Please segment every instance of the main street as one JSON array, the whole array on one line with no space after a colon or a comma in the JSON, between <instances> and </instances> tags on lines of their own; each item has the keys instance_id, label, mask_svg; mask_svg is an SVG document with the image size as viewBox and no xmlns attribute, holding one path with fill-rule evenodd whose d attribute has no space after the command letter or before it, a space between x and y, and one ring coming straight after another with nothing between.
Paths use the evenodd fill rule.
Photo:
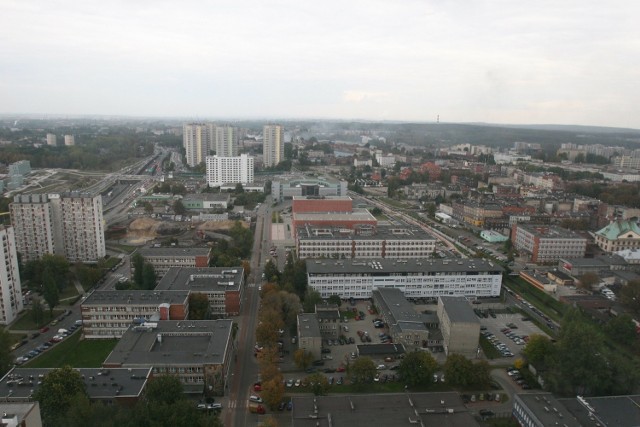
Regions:
<instances>
[{"instance_id":1,"label":"main street","mask_svg":"<svg viewBox=\"0 0 640 427\"><path fill-rule=\"evenodd\" d=\"M271 219L271 199L269 195L257 211L256 226L254 236L254 242L250 266L251 272L246 281L246 290L241 313L238 320L239 327L236 338L237 347L236 352L236 359L232 374L228 405L224 413L224 425L242 427L251 424L257 424L259 415L249 413L247 406L252 384L257 380L259 369L254 355L254 336L257 320L257 316L260 300L259 286L270 239Z\"/></svg>"}]
</instances>

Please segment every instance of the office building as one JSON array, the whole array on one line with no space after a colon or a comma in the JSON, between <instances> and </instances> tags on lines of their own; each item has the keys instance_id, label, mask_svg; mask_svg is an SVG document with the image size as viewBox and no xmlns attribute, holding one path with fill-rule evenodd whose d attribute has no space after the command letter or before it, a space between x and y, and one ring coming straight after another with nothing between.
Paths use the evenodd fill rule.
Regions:
<instances>
[{"instance_id":1,"label":"office building","mask_svg":"<svg viewBox=\"0 0 640 427\"><path fill-rule=\"evenodd\" d=\"M157 277L161 278L170 268L175 267L200 268L209 266L209 261L211 248L207 247L198 248L196 247L148 247L146 248L140 248L136 251L143 257L145 261L153 266ZM133 264L131 274L134 275Z\"/></svg>"},{"instance_id":2,"label":"office building","mask_svg":"<svg viewBox=\"0 0 640 427\"><path fill-rule=\"evenodd\" d=\"M414 305L408 302L401 290L393 288L386 288L382 287L373 291L373 302L377 308L379 317L388 325L389 334L393 339L394 343L402 344L408 348L417 348L426 347L429 340L429 331L426 324L437 324L437 320L425 313L419 313L414 309Z\"/></svg>"},{"instance_id":3,"label":"office building","mask_svg":"<svg viewBox=\"0 0 640 427\"><path fill-rule=\"evenodd\" d=\"M491 262L480 259L443 259L425 260L415 259L393 260L389 259L363 260L306 259L308 285L321 294L324 299L336 294L343 299L353 298L358 299L367 299L372 297L373 290L385 287L393 287L401 290L407 298L435 298L440 296L495 297L500 295L503 268Z\"/></svg>"},{"instance_id":4,"label":"office building","mask_svg":"<svg viewBox=\"0 0 640 427\"><path fill-rule=\"evenodd\" d=\"M567 257L574 258L583 258L585 255L587 244L586 238L572 231L555 226L537 225L532 225L517 223L513 225L511 234L514 247L519 251L521 255L526 254L530 256L531 263L539 263L556 262L561 258Z\"/></svg>"},{"instance_id":5,"label":"office building","mask_svg":"<svg viewBox=\"0 0 640 427\"><path fill-rule=\"evenodd\" d=\"M254 182L254 158L244 154L236 157L206 156L206 179L209 187L219 187L224 184L234 183L249 184Z\"/></svg>"},{"instance_id":6,"label":"office building","mask_svg":"<svg viewBox=\"0 0 640 427\"><path fill-rule=\"evenodd\" d=\"M612 222L608 225L594 233L595 242L604 252L616 252L624 250L640 248L640 228L636 220L618 220Z\"/></svg>"},{"instance_id":7,"label":"office building","mask_svg":"<svg viewBox=\"0 0 640 427\"><path fill-rule=\"evenodd\" d=\"M53 254L55 251L54 245L53 230L54 227L50 202L47 195L43 194L33 194L31 195L18 195L14 197L14 202L10 204L11 221L16 232L16 243L17 251L21 254L23 262L41 259L46 254Z\"/></svg>"},{"instance_id":8,"label":"office building","mask_svg":"<svg viewBox=\"0 0 640 427\"><path fill-rule=\"evenodd\" d=\"M47 145L52 146L56 146L57 144L57 138L55 134L49 133L46 135L46 139Z\"/></svg>"},{"instance_id":9,"label":"office building","mask_svg":"<svg viewBox=\"0 0 640 427\"><path fill-rule=\"evenodd\" d=\"M211 124L199 123L192 123L183 125L183 144L186 154L186 162L190 167L194 167L201 163L203 163L209 151L212 138L211 134L212 128Z\"/></svg>"},{"instance_id":10,"label":"office building","mask_svg":"<svg viewBox=\"0 0 640 427\"><path fill-rule=\"evenodd\" d=\"M238 130L236 127L228 126L214 126L214 145L213 149L218 157L234 157L238 156Z\"/></svg>"},{"instance_id":11,"label":"office building","mask_svg":"<svg viewBox=\"0 0 640 427\"><path fill-rule=\"evenodd\" d=\"M75 139L74 135L65 135L64 138L64 142L65 146L74 146L75 144Z\"/></svg>"},{"instance_id":12,"label":"office building","mask_svg":"<svg viewBox=\"0 0 640 427\"><path fill-rule=\"evenodd\" d=\"M18 267L18 260L15 242L14 231L12 227L7 227L0 225L0 324L7 325L14 321L17 317L19 312L23 310L23 299L21 291L21 284Z\"/></svg>"},{"instance_id":13,"label":"office building","mask_svg":"<svg viewBox=\"0 0 640 427\"><path fill-rule=\"evenodd\" d=\"M231 379L230 375L235 351L232 338L232 320L218 320L184 321L166 321L132 326L123 336L103 364L103 368L152 368L153 376L162 375L173 375L178 377L183 385L185 393L201 396L223 396L228 389Z\"/></svg>"},{"instance_id":14,"label":"office building","mask_svg":"<svg viewBox=\"0 0 640 427\"><path fill-rule=\"evenodd\" d=\"M284 160L284 128L280 125L265 125L263 128L263 163L265 167L274 167Z\"/></svg>"},{"instance_id":15,"label":"office building","mask_svg":"<svg viewBox=\"0 0 640 427\"><path fill-rule=\"evenodd\" d=\"M479 345L480 323L472 309L469 301L465 298L460 297L440 296L438 299L437 312L443 339L443 346L446 354L460 354L468 358L474 358L478 355Z\"/></svg>"},{"instance_id":16,"label":"office building","mask_svg":"<svg viewBox=\"0 0 640 427\"><path fill-rule=\"evenodd\" d=\"M315 313L306 313L302 314L299 314L297 318L297 325L298 347L313 355L313 360L320 360L321 356L322 340L322 336L319 324L318 319Z\"/></svg>"},{"instance_id":17,"label":"office building","mask_svg":"<svg viewBox=\"0 0 640 427\"><path fill-rule=\"evenodd\" d=\"M275 179L272 183L272 196L274 201L281 202L287 199L291 199L295 196L347 196L347 182L325 177L296 177L288 178L274 177Z\"/></svg>"},{"instance_id":18,"label":"office building","mask_svg":"<svg viewBox=\"0 0 640 427\"><path fill-rule=\"evenodd\" d=\"M45 253L52 253L63 256L70 262L96 262L106 255L102 206L102 196L76 192L55 194L34 194L15 197L10 207L12 224L21 232L17 242L19 250L27 260L40 259Z\"/></svg>"}]
</instances>

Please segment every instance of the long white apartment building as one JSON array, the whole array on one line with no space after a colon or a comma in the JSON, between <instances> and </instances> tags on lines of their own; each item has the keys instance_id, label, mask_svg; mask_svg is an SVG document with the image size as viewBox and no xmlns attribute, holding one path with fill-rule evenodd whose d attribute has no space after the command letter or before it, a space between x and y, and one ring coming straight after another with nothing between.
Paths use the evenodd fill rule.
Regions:
<instances>
[{"instance_id":1,"label":"long white apartment building","mask_svg":"<svg viewBox=\"0 0 640 427\"><path fill-rule=\"evenodd\" d=\"M101 196L92 194L77 192L69 192L57 194L37 194L15 197L10 209L12 224L20 234L16 243L18 251L24 255L26 260L39 259L46 253L51 253L64 256L70 262L96 262L106 255L102 201Z\"/></svg>"},{"instance_id":2,"label":"long white apartment building","mask_svg":"<svg viewBox=\"0 0 640 427\"><path fill-rule=\"evenodd\" d=\"M18 259L13 228L0 225L0 324L6 325L11 323L16 319L19 312L23 310L23 298L21 292L21 284L18 267Z\"/></svg>"},{"instance_id":3,"label":"long white apartment building","mask_svg":"<svg viewBox=\"0 0 640 427\"><path fill-rule=\"evenodd\" d=\"M41 259L44 254L54 254L53 221L53 217L51 205L47 194L33 194L31 195L18 195L14 197L14 201L10 206L11 221L16 235L16 246L21 255L24 262Z\"/></svg>"},{"instance_id":4,"label":"long white apartment building","mask_svg":"<svg viewBox=\"0 0 640 427\"><path fill-rule=\"evenodd\" d=\"M265 125L263 128L263 162L265 167L270 167L278 165L282 161L284 160L284 127L280 125Z\"/></svg>"},{"instance_id":5,"label":"long white apartment building","mask_svg":"<svg viewBox=\"0 0 640 427\"><path fill-rule=\"evenodd\" d=\"M495 263L481 259L455 259L433 260L415 259L393 260L389 259L361 260L306 259L308 285L324 298L337 295L344 299L348 298L365 299L371 298L373 290L384 288L399 288L407 298L434 298L442 296L452 296L473 298L478 297L494 297L500 295L503 269Z\"/></svg>"},{"instance_id":6,"label":"long white apartment building","mask_svg":"<svg viewBox=\"0 0 640 427\"><path fill-rule=\"evenodd\" d=\"M311 258L366 259L418 259L431 258L435 252L436 240L421 229L404 226L396 226L358 227L351 229L339 227L313 227L308 225L297 229L296 236L297 256L302 259Z\"/></svg>"},{"instance_id":7,"label":"long white apartment building","mask_svg":"<svg viewBox=\"0 0 640 427\"><path fill-rule=\"evenodd\" d=\"M200 123L190 123L183 126L183 144L186 154L186 163L191 167L193 167L204 162L211 146L213 126L212 124Z\"/></svg>"},{"instance_id":8,"label":"long white apartment building","mask_svg":"<svg viewBox=\"0 0 640 427\"><path fill-rule=\"evenodd\" d=\"M254 158L243 153L242 155L234 157L206 156L206 179L209 187L218 187L223 184L232 183L250 184L254 182Z\"/></svg>"}]
</instances>

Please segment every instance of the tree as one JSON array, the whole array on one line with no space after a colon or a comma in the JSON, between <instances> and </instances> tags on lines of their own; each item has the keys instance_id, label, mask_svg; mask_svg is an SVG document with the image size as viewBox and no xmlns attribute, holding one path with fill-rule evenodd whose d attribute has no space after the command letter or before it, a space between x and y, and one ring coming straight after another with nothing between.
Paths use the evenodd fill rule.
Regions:
<instances>
[{"instance_id":1,"label":"tree","mask_svg":"<svg viewBox=\"0 0 640 427\"><path fill-rule=\"evenodd\" d=\"M134 270L133 279L134 283L139 287L142 287L143 281L143 271L145 262L144 257L140 254L136 252L131 258L131 264Z\"/></svg>"},{"instance_id":2,"label":"tree","mask_svg":"<svg viewBox=\"0 0 640 427\"><path fill-rule=\"evenodd\" d=\"M637 315L640 315L640 280L633 280L623 287L620 293L620 297L621 303L631 310Z\"/></svg>"},{"instance_id":3,"label":"tree","mask_svg":"<svg viewBox=\"0 0 640 427\"><path fill-rule=\"evenodd\" d=\"M353 384L363 384L372 382L376 374L376 366L371 358L367 357L360 357L353 362L350 367L348 375L351 380Z\"/></svg>"},{"instance_id":4,"label":"tree","mask_svg":"<svg viewBox=\"0 0 640 427\"><path fill-rule=\"evenodd\" d=\"M45 425L60 425L73 401L79 396L87 396L83 380L79 372L68 366L63 366L62 368L54 369L44 376L40 385L36 390L34 396L34 400L39 401L41 412Z\"/></svg>"},{"instance_id":5,"label":"tree","mask_svg":"<svg viewBox=\"0 0 640 427\"><path fill-rule=\"evenodd\" d=\"M4 329L0 329L0 377L4 376L5 373L9 370L12 365L11 346L12 341L10 336L8 332Z\"/></svg>"},{"instance_id":6,"label":"tree","mask_svg":"<svg viewBox=\"0 0 640 427\"><path fill-rule=\"evenodd\" d=\"M530 335L529 341L523 351L523 353L529 362L537 368L545 367L554 356L555 349L553 344L547 336L536 334Z\"/></svg>"},{"instance_id":7,"label":"tree","mask_svg":"<svg viewBox=\"0 0 640 427\"><path fill-rule=\"evenodd\" d=\"M155 271L153 265L149 263L145 263L143 269L142 288L149 290L154 289L156 285L156 276Z\"/></svg>"},{"instance_id":8,"label":"tree","mask_svg":"<svg viewBox=\"0 0 640 427\"><path fill-rule=\"evenodd\" d=\"M312 353L307 351L301 348L294 352L293 359L296 366L300 369L306 370L310 366L313 361L314 357Z\"/></svg>"},{"instance_id":9,"label":"tree","mask_svg":"<svg viewBox=\"0 0 640 427\"><path fill-rule=\"evenodd\" d=\"M41 302L39 298L33 298L32 301L30 313L31 313L31 317L34 323L39 327L43 324L44 320L44 310Z\"/></svg>"},{"instance_id":10,"label":"tree","mask_svg":"<svg viewBox=\"0 0 640 427\"><path fill-rule=\"evenodd\" d=\"M242 265L244 277L245 280L250 276L251 272L251 265L249 260L243 260L242 263Z\"/></svg>"},{"instance_id":11,"label":"tree","mask_svg":"<svg viewBox=\"0 0 640 427\"><path fill-rule=\"evenodd\" d=\"M244 193L244 189L242 183L237 183L235 189L235 193L238 194Z\"/></svg>"},{"instance_id":12,"label":"tree","mask_svg":"<svg viewBox=\"0 0 640 427\"><path fill-rule=\"evenodd\" d=\"M328 298L327 302L330 304L333 304L338 306L339 307L341 306L342 302L342 301L339 295L332 295Z\"/></svg>"},{"instance_id":13,"label":"tree","mask_svg":"<svg viewBox=\"0 0 640 427\"><path fill-rule=\"evenodd\" d=\"M183 204L180 200L176 200L173 204L173 210L176 215L183 215L186 213L186 209Z\"/></svg>"},{"instance_id":14,"label":"tree","mask_svg":"<svg viewBox=\"0 0 640 427\"><path fill-rule=\"evenodd\" d=\"M627 314L622 314L611 319L605 326L604 331L609 337L615 341L626 345L630 345L637 342L638 338L635 324L633 321L632 317Z\"/></svg>"},{"instance_id":15,"label":"tree","mask_svg":"<svg viewBox=\"0 0 640 427\"><path fill-rule=\"evenodd\" d=\"M322 298L319 292L311 288L308 288L304 298L303 305L304 312L311 313L315 312L315 306L322 302Z\"/></svg>"},{"instance_id":16,"label":"tree","mask_svg":"<svg viewBox=\"0 0 640 427\"><path fill-rule=\"evenodd\" d=\"M261 427L278 427L278 423L274 417L270 416L266 418L260 423Z\"/></svg>"},{"instance_id":17,"label":"tree","mask_svg":"<svg viewBox=\"0 0 640 427\"><path fill-rule=\"evenodd\" d=\"M143 203L143 206L145 213L150 214L154 212L154 208L152 204L148 201Z\"/></svg>"},{"instance_id":18,"label":"tree","mask_svg":"<svg viewBox=\"0 0 640 427\"><path fill-rule=\"evenodd\" d=\"M466 387L472 384L473 372L473 363L465 357L459 354L449 354L444 365L444 371L448 383L452 385Z\"/></svg>"},{"instance_id":19,"label":"tree","mask_svg":"<svg viewBox=\"0 0 640 427\"><path fill-rule=\"evenodd\" d=\"M592 290L593 286L597 284L600 280L599 275L593 272L588 272L586 273L585 273L579 277L579 286L583 289L590 291Z\"/></svg>"},{"instance_id":20,"label":"tree","mask_svg":"<svg viewBox=\"0 0 640 427\"><path fill-rule=\"evenodd\" d=\"M398 371L401 379L407 384L413 386L431 384L433 375L438 370L438 364L431 354L423 351L415 351L406 354L404 359L400 363Z\"/></svg>"},{"instance_id":21,"label":"tree","mask_svg":"<svg viewBox=\"0 0 640 427\"><path fill-rule=\"evenodd\" d=\"M315 373L310 375L306 378L306 382L311 385L311 389L315 396L325 395L328 393L330 386L326 376L320 373Z\"/></svg>"},{"instance_id":22,"label":"tree","mask_svg":"<svg viewBox=\"0 0 640 427\"><path fill-rule=\"evenodd\" d=\"M283 399L285 391L284 384L282 378L282 373L266 381L262 381L262 397L264 401L271 409L275 409Z\"/></svg>"},{"instance_id":23,"label":"tree","mask_svg":"<svg viewBox=\"0 0 640 427\"><path fill-rule=\"evenodd\" d=\"M280 281L279 280L280 273L278 270L276 265L270 260L265 264L264 271L265 277L267 281L276 282Z\"/></svg>"},{"instance_id":24,"label":"tree","mask_svg":"<svg viewBox=\"0 0 640 427\"><path fill-rule=\"evenodd\" d=\"M184 391L183 386L178 376L168 375L159 375L153 377L148 383L145 392L145 398L147 402L169 405L173 404L177 401L184 398L183 393Z\"/></svg>"},{"instance_id":25,"label":"tree","mask_svg":"<svg viewBox=\"0 0 640 427\"><path fill-rule=\"evenodd\" d=\"M59 291L58 287L55 282L53 277L45 271L44 275L43 292L43 296L49 307L50 313L52 315L54 307L58 305L59 301Z\"/></svg>"},{"instance_id":26,"label":"tree","mask_svg":"<svg viewBox=\"0 0 640 427\"><path fill-rule=\"evenodd\" d=\"M189 320L206 320L210 319L210 306L208 298L206 294L200 293L190 293L189 298Z\"/></svg>"}]
</instances>

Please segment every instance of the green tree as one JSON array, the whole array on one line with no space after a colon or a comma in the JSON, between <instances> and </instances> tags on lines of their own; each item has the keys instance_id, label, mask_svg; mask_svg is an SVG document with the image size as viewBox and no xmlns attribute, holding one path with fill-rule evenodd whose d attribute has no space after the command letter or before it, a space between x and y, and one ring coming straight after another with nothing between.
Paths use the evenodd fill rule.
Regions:
<instances>
[{"instance_id":1,"label":"green tree","mask_svg":"<svg viewBox=\"0 0 640 427\"><path fill-rule=\"evenodd\" d=\"M235 189L235 193L238 194L244 193L244 189L242 183L237 183Z\"/></svg>"},{"instance_id":2,"label":"green tree","mask_svg":"<svg viewBox=\"0 0 640 427\"><path fill-rule=\"evenodd\" d=\"M280 273L275 264L270 260L265 264L264 271L265 277L267 281L274 282L278 282L279 280Z\"/></svg>"},{"instance_id":3,"label":"green tree","mask_svg":"<svg viewBox=\"0 0 640 427\"><path fill-rule=\"evenodd\" d=\"M306 379L306 383L310 384L312 392L316 396L326 395L328 393L330 386L326 376L320 373L315 373L310 375Z\"/></svg>"},{"instance_id":4,"label":"green tree","mask_svg":"<svg viewBox=\"0 0 640 427\"><path fill-rule=\"evenodd\" d=\"M183 398L184 387L177 376L169 375L159 375L152 378L148 383L145 392L145 398L147 402L170 405Z\"/></svg>"},{"instance_id":5,"label":"green tree","mask_svg":"<svg viewBox=\"0 0 640 427\"><path fill-rule=\"evenodd\" d=\"M338 306L339 307L341 306L342 302L342 301L339 295L332 295L328 298L327 302L330 304L333 304Z\"/></svg>"},{"instance_id":6,"label":"green tree","mask_svg":"<svg viewBox=\"0 0 640 427\"><path fill-rule=\"evenodd\" d=\"M555 350L554 345L547 336L536 334L530 335L529 341L523 351L523 353L529 362L539 369L539 368L544 367L553 359Z\"/></svg>"},{"instance_id":7,"label":"green tree","mask_svg":"<svg viewBox=\"0 0 640 427\"><path fill-rule=\"evenodd\" d=\"M149 202L147 201L143 203L143 205L145 213L150 214L154 212L154 210L153 205Z\"/></svg>"},{"instance_id":8,"label":"green tree","mask_svg":"<svg viewBox=\"0 0 640 427\"><path fill-rule=\"evenodd\" d=\"M137 252L131 256L131 264L134 270L133 280L136 285L141 288L143 284L143 273L145 261L143 256Z\"/></svg>"},{"instance_id":9,"label":"green tree","mask_svg":"<svg viewBox=\"0 0 640 427\"><path fill-rule=\"evenodd\" d=\"M177 200L173 203L173 210L176 215L185 215L186 211L186 209L183 204L182 201L178 200Z\"/></svg>"},{"instance_id":10,"label":"green tree","mask_svg":"<svg viewBox=\"0 0 640 427\"><path fill-rule=\"evenodd\" d=\"M149 263L145 263L143 269L142 288L150 290L154 289L156 285L156 274L153 265Z\"/></svg>"},{"instance_id":11,"label":"green tree","mask_svg":"<svg viewBox=\"0 0 640 427\"><path fill-rule=\"evenodd\" d=\"M583 289L590 291L592 290L593 286L597 284L600 280L599 275L593 272L588 272L586 273L585 273L579 277L579 286Z\"/></svg>"},{"instance_id":12,"label":"green tree","mask_svg":"<svg viewBox=\"0 0 640 427\"><path fill-rule=\"evenodd\" d=\"M312 353L307 351L301 348L294 352L293 359L296 366L300 369L306 370L310 366L313 361L314 357Z\"/></svg>"},{"instance_id":13,"label":"green tree","mask_svg":"<svg viewBox=\"0 0 640 427\"><path fill-rule=\"evenodd\" d=\"M10 335L6 330L0 328L0 377L4 376L4 375L9 369L12 365L12 358L10 349L12 343Z\"/></svg>"},{"instance_id":14,"label":"green tree","mask_svg":"<svg viewBox=\"0 0 640 427\"><path fill-rule=\"evenodd\" d=\"M51 314L53 313L53 309L58 305L59 301L59 291L58 287L55 282L53 276L44 272L43 296L49 307L50 313Z\"/></svg>"},{"instance_id":15,"label":"green tree","mask_svg":"<svg viewBox=\"0 0 640 427\"><path fill-rule=\"evenodd\" d=\"M401 379L407 384L413 386L430 384L432 381L433 374L438 370L438 365L436 361L431 355L432 354L422 351L412 351L414 352L407 353L400 363L398 371Z\"/></svg>"},{"instance_id":16,"label":"green tree","mask_svg":"<svg viewBox=\"0 0 640 427\"><path fill-rule=\"evenodd\" d=\"M42 416L45 425L49 425L54 426L61 425L72 402L80 396L87 396L83 380L79 372L68 366L63 366L62 368L54 369L44 376L40 385L36 390L33 399L39 402Z\"/></svg>"},{"instance_id":17,"label":"green tree","mask_svg":"<svg viewBox=\"0 0 640 427\"><path fill-rule=\"evenodd\" d=\"M353 362L350 367L348 375L353 384L364 384L372 382L376 374L376 366L371 358L367 357L360 357Z\"/></svg>"},{"instance_id":18,"label":"green tree","mask_svg":"<svg viewBox=\"0 0 640 427\"><path fill-rule=\"evenodd\" d=\"M640 280L633 280L623 287L620 292L620 300L622 304L631 310L637 315L640 315Z\"/></svg>"},{"instance_id":19,"label":"green tree","mask_svg":"<svg viewBox=\"0 0 640 427\"><path fill-rule=\"evenodd\" d=\"M285 392L284 385L282 378L282 373L266 381L262 381L262 397L264 401L271 409L275 409L279 404L282 400Z\"/></svg>"},{"instance_id":20,"label":"green tree","mask_svg":"<svg viewBox=\"0 0 640 427\"><path fill-rule=\"evenodd\" d=\"M635 344L638 340L638 337L635 324L633 321L632 317L627 314L623 314L613 318L605 325L604 330L609 337L615 341L627 345Z\"/></svg>"},{"instance_id":21,"label":"green tree","mask_svg":"<svg viewBox=\"0 0 640 427\"><path fill-rule=\"evenodd\" d=\"M41 302L39 298L32 298L32 302L30 311L33 322L39 327L44 323L44 309Z\"/></svg>"},{"instance_id":22,"label":"green tree","mask_svg":"<svg viewBox=\"0 0 640 427\"><path fill-rule=\"evenodd\" d=\"M322 298L319 292L311 288L308 288L303 301L303 306L304 312L309 313L315 313L315 305L322 303Z\"/></svg>"},{"instance_id":23,"label":"green tree","mask_svg":"<svg viewBox=\"0 0 640 427\"><path fill-rule=\"evenodd\" d=\"M207 295L202 293L190 293L189 298L189 320L206 320L210 319L210 304Z\"/></svg>"},{"instance_id":24,"label":"green tree","mask_svg":"<svg viewBox=\"0 0 640 427\"><path fill-rule=\"evenodd\" d=\"M444 372L448 383L454 386L466 387L472 384L473 378L473 363L465 357L459 354L449 354L444 365Z\"/></svg>"}]
</instances>

